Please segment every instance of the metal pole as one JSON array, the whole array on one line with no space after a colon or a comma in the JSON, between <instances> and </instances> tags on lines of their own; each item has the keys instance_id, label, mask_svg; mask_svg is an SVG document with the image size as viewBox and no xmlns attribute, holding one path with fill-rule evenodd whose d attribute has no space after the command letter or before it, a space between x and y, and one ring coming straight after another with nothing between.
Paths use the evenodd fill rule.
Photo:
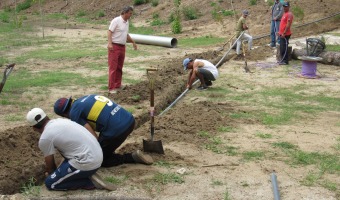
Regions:
<instances>
[{"instance_id":1,"label":"metal pole","mask_svg":"<svg viewBox=\"0 0 340 200\"><path fill-rule=\"evenodd\" d=\"M274 200L280 200L280 196L277 182L277 178L275 173L274 171L271 175L271 180L273 188L274 198Z\"/></svg>"}]
</instances>

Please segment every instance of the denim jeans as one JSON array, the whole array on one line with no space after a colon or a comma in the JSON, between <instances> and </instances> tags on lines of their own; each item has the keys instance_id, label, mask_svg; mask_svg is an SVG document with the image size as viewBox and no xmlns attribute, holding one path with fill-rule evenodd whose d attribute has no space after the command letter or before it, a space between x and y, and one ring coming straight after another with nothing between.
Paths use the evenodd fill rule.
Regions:
<instances>
[{"instance_id":1,"label":"denim jeans","mask_svg":"<svg viewBox=\"0 0 340 200\"><path fill-rule=\"evenodd\" d=\"M280 20L274 21L273 19L271 22L271 46L275 46L276 42L279 44L280 44L280 37L277 36L276 33L279 32L280 22ZM277 38L277 42L276 40Z\"/></svg>"}]
</instances>

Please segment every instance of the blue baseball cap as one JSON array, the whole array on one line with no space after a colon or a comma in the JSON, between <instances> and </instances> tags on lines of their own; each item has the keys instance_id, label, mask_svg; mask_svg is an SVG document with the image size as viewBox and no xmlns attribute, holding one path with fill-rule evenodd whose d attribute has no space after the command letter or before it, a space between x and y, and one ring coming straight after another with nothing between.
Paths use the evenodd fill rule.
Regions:
<instances>
[{"instance_id":1,"label":"blue baseball cap","mask_svg":"<svg viewBox=\"0 0 340 200\"><path fill-rule=\"evenodd\" d=\"M290 6L289 2L284 2L283 5L283 7L289 7Z\"/></svg>"},{"instance_id":2,"label":"blue baseball cap","mask_svg":"<svg viewBox=\"0 0 340 200\"><path fill-rule=\"evenodd\" d=\"M184 70L188 70L187 69L189 62L193 61L192 60L191 58L186 58L183 60L183 64Z\"/></svg>"},{"instance_id":3,"label":"blue baseball cap","mask_svg":"<svg viewBox=\"0 0 340 200\"><path fill-rule=\"evenodd\" d=\"M72 100L71 96L70 98L61 98L56 101L54 105L54 112L58 115L62 116L65 112L70 104L71 104Z\"/></svg>"}]
</instances>

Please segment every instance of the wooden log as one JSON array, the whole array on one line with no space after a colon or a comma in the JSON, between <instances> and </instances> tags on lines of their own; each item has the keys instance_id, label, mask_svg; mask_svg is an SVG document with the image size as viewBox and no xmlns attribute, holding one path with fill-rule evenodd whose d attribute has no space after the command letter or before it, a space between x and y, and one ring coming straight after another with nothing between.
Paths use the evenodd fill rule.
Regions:
<instances>
[{"instance_id":1,"label":"wooden log","mask_svg":"<svg viewBox=\"0 0 340 200\"><path fill-rule=\"evenodd\" d=\"M321 53L317 56L322 58L324 59L320 62L320 63L332 65L340 66L340 52L325 51ZM308 53L306 53L306 49L294 49L292 54L292 58L294 59L298 59L299 56L304 56Z\"/></svg>"}]
</instances>

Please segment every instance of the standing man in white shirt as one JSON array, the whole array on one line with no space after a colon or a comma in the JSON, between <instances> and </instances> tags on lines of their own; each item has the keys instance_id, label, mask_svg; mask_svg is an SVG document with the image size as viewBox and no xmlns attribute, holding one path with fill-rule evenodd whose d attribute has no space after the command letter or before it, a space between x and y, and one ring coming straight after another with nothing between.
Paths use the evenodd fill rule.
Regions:
<instances>
[{"instance_id":1,"label":"standing man in white shirt","mask_svg":"<svg viewBox=\"0 0 340 200\"><path fill-rule=\"evenodd\" d=\"M187 89L191 89L194 82L197 78L200 80L201 84L197 89L198 90L204 90L208 88L208 87L212 85L212 81L215 81L218 76L218 71L215 65L210 62L206 60L200 59L196 59L194 60L190 58L187 58L183 60L183 64L184 70L191 69L190 73L189 74L187 85Z\"/></svg>"},{"instance_id":2,"label":"standing man in white shirt","mask_svg":"<svg viewBox=\"0 0 340 200\"><path fill-rule=\"evenodd\" d=\"M128 42L132 43L135 50L137 50L137 45L133 40L128 33L129 31L129 20L133 13L133 9L131 6L127 6L122 9L121 15L116 17L111 21L108 32L108 63L109 69L108 84L109 94L115 94L119 90L125 88L122 85L122 70L124 62L126 49L125 44Z\"/></svg>"}]
</instances>

